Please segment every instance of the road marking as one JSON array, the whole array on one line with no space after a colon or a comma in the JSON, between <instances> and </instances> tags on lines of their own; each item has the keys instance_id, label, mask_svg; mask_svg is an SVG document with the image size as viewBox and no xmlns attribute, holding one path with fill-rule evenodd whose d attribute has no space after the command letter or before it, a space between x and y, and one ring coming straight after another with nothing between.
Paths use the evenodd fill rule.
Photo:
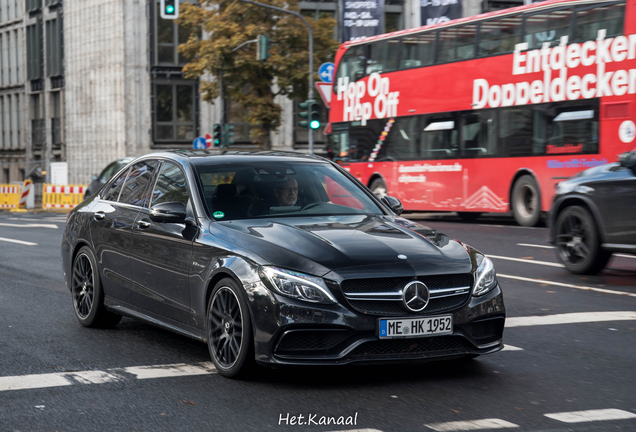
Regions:
<instances>
[{"instance_id":1,"label":"road marking","mask_svg":"<svg viewBox=\"0 0 636 432\"><path fill-rule=\"evenodd\" d=\"M507 228L526 229L543 230L546 228L538 227L526 227L522 226L506 225L484 224L480 224L477 226L490 227L498 227Z\"/></svg>"},{"instance_id":2,"label":"road marking","mask_svg":"<svg viewBox=\"0 0 636 432\"><path fill-rule=\"evenodd\" d=\"M0 241L25 245L30 246L34 246L38 244L36 243L19 240L4 238L0 237Z\"/></svg>"},{"instance_id":3,"label":"road marking","mask_svg":"<svg viewBox=\"0 0 636 432\"><path fill-rule=\"evenodd\" d=\"M0 223L1 228L2 227L9 227L30 228L45 228L58 229L58 226L54 224L16 224L4 223Z\"/></svg>"},{"instance_id":4,"label":"road marking","mask_svg":"<svg viewBox=\"0 0 636 432\"><path fill-rule=\"evenodd\" d=\"M577 289L611 294L628 296L632 297L636 297L636 294L628 292L612 290L607 289L576 285L546 280L528 278L510 275L502 274L497 274L497 277L530 282L555 286L560 286Z\"/></svg>"},{"instance_id":5,"label":"road marking","mask_svg":"<svg viewBox=\"0 0 636 432\"><path fill-rule=\"evenodd\" d=\"M572 313L559 314L543 316L538 316L516 317L506 318L505 328L547 325L584 323L613 321L636 320L636 312L626 311L620 311L618 312L594 312Z\"/></svg>"},{"instance_id":6,"label":"road marking","mask_svg":"<svg viewBox=\"0 0 636 432\"><path fill-rule=\"evenodd\" d=\"M555 249L555 247L554 246L542 245L529 244L521 243L516 244L519 246L531 247L540 248L551 249Z\"/></svg>"},{"instance_id":7,"label":"road marking","mask_svg":"<svg viewBox=\"0 0 636 432\"><path fill-rule=\"evenodd\" d=\"M503 350L501 351L520 351L525 349L514 346L506 344L505 343Z\"/></svg>"},{"instance_id":8,"label":"road marking","mask_svg":"<svg viewBox=\"0 0 636 432\"><path fill-rule=\"evenodd\" d=\"M215 374L216 370L212 362L204 362L196 364L187 364L183 363L177 364L142 366L106 369L105 371L90 371L68 372L0 377L0 392L7 391L67 386L78 384L101 384L105 383L131 380L130 375L139 380L146 379Z\"/></svg>"},{"instance_id":9,"label":"road marking","mask_svg":"<svg viewBox=\"0 0 636 432\"><path fill-rule=\"evenodd\" d=\"M490 258L505 260L532 264L548 266L557 267L564 267L564 264L549 262L532 260L519 258L506 257L493 255L487 255L489 254L485 255Z\"/></svg>"},{"instance_id":10,"label":"road marking","mask_svg":"<svg viewBox=\"0 0 636 432\"><path fill-rule=\"evenodd\" d=\"M636 414L627 411L616 409L601 409L597 410L593 410L544 414L547 417L566 423L574 423L598 421L616 420L636 418Z\"/></svg>"},{"instance_id":11,"label":"road marking","mask_svg":"<svg viewBox=\"0 0 636 432\"><path fill-rule=\"evenodd\" d=\"M518 425L499 419L480 419L482 420L448 422L444 423L425 424L424 426L439 432L462 431L480 430L487 429L492 429L515 428L519 427Z\"/></svg>"}]
</instances>

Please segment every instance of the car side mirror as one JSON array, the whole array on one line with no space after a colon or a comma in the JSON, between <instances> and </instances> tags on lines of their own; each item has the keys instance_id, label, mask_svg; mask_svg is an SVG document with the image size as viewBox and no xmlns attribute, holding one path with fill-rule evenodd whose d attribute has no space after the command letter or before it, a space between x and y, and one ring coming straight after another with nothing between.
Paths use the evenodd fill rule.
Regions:
<instances>
[{"instance_id":1,"label":"car side mirror","mask_svg":"<svg viewBox=\"0 0 636 432\"><path fill-rule=\"evenodd\" d=\"M174 223L185 223L187 214L186 206L181 202L164 202L151 207L149 217L152 222Z\"/></svg>"},{"instance_id":2,"label":"car side mirror","mask_svg":"<svg viewBox=\"0 0 636 432\"><path fill-rule=\"evenodd\" d=\"M636 151L634 151L630 152L622 153L619 157L619 161L621 166L626 167L632 169L636 168Z\"/></svg>"},{"instance_id":3,"label":"car side mirror","mask_svg":"<svg viewBox=\"0 0 636 432\"><path fill-rule=\"evenodd\" d=\"M91 177L91 180L94 181L98 180L99 176L97 174L93 174Z\"/></svg>"},{"instance_id":4,"label":"car side mirror","mask_svg":"<svg viewBox=\"0 0 636 432\"><path fill-rule=\"evenodd\" d=\"M391 196L385 196L381 198L382 202L389 207L392 211L398 215L402 214L403 210L403 206L399 199L395 197Z\"/></svg>"}]
</instances>

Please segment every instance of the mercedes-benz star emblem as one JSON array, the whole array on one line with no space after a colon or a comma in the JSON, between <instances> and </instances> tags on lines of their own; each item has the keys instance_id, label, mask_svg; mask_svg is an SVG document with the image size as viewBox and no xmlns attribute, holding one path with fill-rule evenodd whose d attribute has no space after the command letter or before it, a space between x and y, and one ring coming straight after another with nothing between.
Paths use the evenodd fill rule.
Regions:
<instances>
[{"instance_id":1,"label":"mercedes-benz star emblem","mask_svg":"<svg viewBox=\"0 0 636 432\"><path fill-rule=\"evenodd\" d=\"M404 306L409 310L415 312L421 312L428 304L430 295L428 287L423 283L419 281L412 281L405 286L402 294Z\"/></svg>"}]
</instances>

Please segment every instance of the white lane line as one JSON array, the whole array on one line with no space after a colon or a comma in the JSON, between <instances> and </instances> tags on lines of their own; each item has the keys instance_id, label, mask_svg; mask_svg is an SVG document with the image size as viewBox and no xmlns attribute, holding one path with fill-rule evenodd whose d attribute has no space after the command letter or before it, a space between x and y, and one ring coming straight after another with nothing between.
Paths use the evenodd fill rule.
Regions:
<instances>
[{"instance_id":1,"label":"white lane line","mask_svg":"<svg viewBox=\"0 0 636 432\"><path fill-rule=\"evenodd\" d=\"M560 286L577 289L597 292L610 294L621 295L632 297L636 297L636 294L628 292L622 291L610 290L601 288L597 288L586 286L576 285L546 280L528 278L517 276L502 274L497 274L497 277L530 282L555 286Z\"/></svg>"},{"instance_id":2,"label":"white lane line","mask_svg":"<svg viewBox=\"0 0 636 432\"><path fill-rule=\"evenodd\" d=\"M585 323L615 321L636 320L636 312L628 311L594 312L570 313L541 316L513 317L506 319L505 328L518 327L535 326L564 324Z\"/></svg>"},{"instance_id":3,"label":"white lane line","mask_svg":"<svg viewBox=\"0 0 636 432\"><path fill-rule=\"evenodd\" d=\"M372 429L366 428L364 429L357 429L349 430L333 431L330 432L383 432L377 429Z\"/></svg>"},{"instance_id":4,"label":"white lane line","mask_svg":"<svg viewBox=\"0 0 636 432\"><path fill-rule=\"evenodd\" d=\"M0 241L25 245L30 246L34 246L38 244L36 243L19 240L11 239L0 237Z\"/></svg>"},{"instance_id":5,"label":"white lane line","mask_svg":"<svg viewBox=\"0 0 636 432\"><path fill-rule=\"evenodd\" d=\"M525 349L521 348L507 344L506 343L502 351L520 351Z\"/></svg>"},{"instance_id":6,"label":"white lane line","mask_svg":"<svg viewBox=\"0 0 636 432\"><path fill-rule=\"evenodd\" d=\"M529 244L521 243L516 244L519 246L530 247L548 249L556 249L556 246L542 245ZM613 256L618 257L628 258L632 259L636 259L636 255L631 255L614 253Z\"/></svg>"},{"instance_id":7,"label":"white lane line","mask_svg":"<svg viewBox=\"0 0 636 432\"><path fill-rule=\"evenodd\" d=\"M593 410L544 414L547 417L566 423L574 423L598 421L617 420L636 418L636 414L627 411L616 409L600 409L596 410Z\"/></svg>"},{"instance_id":8,"label":"white lane line","mask_svg":"<svg viewBox=\"0 0 636 432\"><path fill-rule=\"evenodd\" d=\"M564 267L564 264L549 262L532 260L528 259L517 258L507 257L492 255L487 254L486 256L490 258L505 260L511 261L520 262L531 264L548 266L557 267Z\"/></svg>"},{"instance_id":9,"label":"white lane line","mask_svg":"<svg viewBox=\"0 0 636 432\"><path fill-rule=\"evenodd\" d=\"M16 224L4 223L0 223L0 227L8 227L29 228L45 228L58 229L58 226L54 224Z\"/></svg>"},{"instance_id":10,"label":"white lane line","mask_svg":"<svg viewBox=\"0 0 636 432\"><path fill-rule=\"evenodd\" d=\"M520 246L531 247L540 248L551 249L555 249L555 247L554 246L544 245L527 244L523 243L519 243L516 245Z\"/></svg>"},{"instance_id":11,"label":"white lane line","mask_svg":"<svg viewBox=\"0 0 636 432\"><path fill-rule=\"evenodd\" d=\"M485 224L480 224L477 226L490 227L498 227L507 228L526 229L541 230L545 230L545 228L537 227L527 227L511 225L505 225Z\"/></svg>"},{"instance_id":12,"label":"white lane line","mask_svg":"<svg viewBox=\"0 0 636 432\"><path fill-rule=\"evenodd\" d=\"M132 380L126 374L134 375L136 379L166 378L210 374L215 374L216 370L212 362L204 362L190 365L184 363L176 364L144 366L106 369L105 371L94 371L62 372L58 373L0 377L0 392L18 390L65 386L77 384L100 384L112 382Z\"/></svg>"},{"instance_id":13,"label":"white lane line","mask_svg":"<svg viewBox=\"0 0 636 432\"><path fill-rule=\"evenodd\" d=\"M489 429L518 428L518 425L499 419L480 419L482 420L448 422L444 423L425 424L426 427L439 432L462 431L467 431Z\"/></svg>"}]
</instances>

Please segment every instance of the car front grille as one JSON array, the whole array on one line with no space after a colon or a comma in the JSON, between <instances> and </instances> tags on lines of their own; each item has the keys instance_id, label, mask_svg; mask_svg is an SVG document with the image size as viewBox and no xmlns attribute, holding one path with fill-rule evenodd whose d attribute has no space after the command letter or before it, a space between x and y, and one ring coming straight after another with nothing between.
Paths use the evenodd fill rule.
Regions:
<instances>
[{"instance_id":1,"label":"car front grille","mask_svg":"<svg viewBox=\"0 0 636 432\"><path fill-rule=\"evenodd\" d=\"M365 314L384 316L399 316L414 315L413 311L408 311L403 305L401 287L415 278L389 278L354 279L344 280L341 284L342 291L352 308ZM451 311L464 305L469 300L472 283L472 274L453 274L449 275L419 276L416 279L424 283L429 288L430 298L428 305L419 314L427 314Z\"/></svg>"},{"instance_id":2,"label":"car front grille","mask_svg":"<svg viewBox=\"0 0 636 432\"><path fill-rule=\"evenodd\" d=\"M505 320L502 316L495 318L479 321L472 322L463 326L463 330L479 344L494 342L502 337Z\"/></svg>"},{"instance_id":3,"label":"car front grille","mask_svg":"<svg viewBox=\"0 0 636 432\"><path fill-rule=\"evenodd\" d=\"M350 336L349 332L345 330L292 330L285 333L281 338L275 349L276 353L281 354L289 354L313 351L327 351L342 342Z\"/></svg>"},{"instance_id":4,"label":"car front grille","mask_svg":"<svg viewBox=\"0 0 636 432\"><path fill-rule=\"evenodd\" d=\"M459 336L439 336L435 337L392 340L382 340L367 342L362 344L351 351L345 358L353 360L365 359L402 358L406 359L411 358L417 358L431 356L460 354L472 352L475 349L470 342L463 337Z\"/></svg>"}]
</instances>

